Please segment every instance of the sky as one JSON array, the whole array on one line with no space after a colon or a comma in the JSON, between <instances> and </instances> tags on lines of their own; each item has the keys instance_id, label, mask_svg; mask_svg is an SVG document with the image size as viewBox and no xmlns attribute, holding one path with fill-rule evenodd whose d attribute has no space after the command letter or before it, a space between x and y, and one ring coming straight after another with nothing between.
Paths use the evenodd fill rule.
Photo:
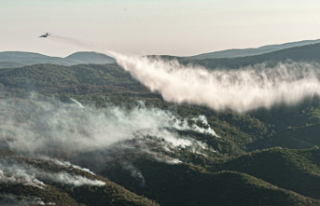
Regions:
<instances>
[{"instance_id":1,"label":"sky","mask_svg":"<svg viewBox=\"0 0 320 206\"><path fill-rule=\"evenodd\" d=\"M72 45L68 45L38 37L46 32L85 41L92 42L106 49L128 54L150 54L186 56L234 48L253 48L273 44L279 44L304 40L320 39L320 0L196 0L50 0L0 0L0 51L22 51L35 52L51 56L65 57L77 51L89 51L87 49Z\"/></svg>"}]
</instances>

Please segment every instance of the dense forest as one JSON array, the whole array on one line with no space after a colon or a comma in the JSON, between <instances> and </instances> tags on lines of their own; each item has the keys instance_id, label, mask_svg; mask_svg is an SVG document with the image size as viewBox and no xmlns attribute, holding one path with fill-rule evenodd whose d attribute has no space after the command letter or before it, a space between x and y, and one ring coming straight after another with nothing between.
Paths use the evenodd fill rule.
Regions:
<instances>
[{"instance_id":1,"label":"dense forest","mask_svg":"<svg viewBox=\"0 0 320 206\"><path fill-rule=\"evenodd\" d=\"M320 188L318 183L320 175L320 142L319 138L320 120L320 97L310 98L293 106L277 105L268 110L263 108L242 114L230 110L216 111L207 107L184 104L176 104L164 101L160 93L151 91L116 64L101 65L93 64L83 64L72 66L65 66L50 64L38 64L19 68L0 69L0 111L2 123L0 141L0 166L13 163L24 168L34 168L36 179L46 185L45 189L25 183L26 178L15 184L3 180L11 175L0 173L0 201L9 201L14 197L16 201L26 202L30 205L52 204L61 205L167 205L262 205L320 205ZM52 146L52 150L40 151L53 159L44 159L34 154L14 150L15 132L8 133L5 127L10 126L20 129L30 125L32 130L41 131L42 137L47 134L44 130L48 129L47 121L37 116L38 112L52 118L62 107L73 120L80 119L92 111L106 113L108 118L113 112L110 108L120 108L129 112L141 107L142 101L146 111L165 111L181 119L188 119L188 129L167 125L162 129L169 134L175 134L188 140L205 144L206 148L200 150L179 146L162 151L165 140L144 133L144 127L135 133L139 138L121 140L110 148L100 148L75 152ZM266 62L270 64L288 61L319 62L320 44L287 49L257 56L222 59L207 59L201 60L177 59L183 64L194 64L213 69L219 67L232 69ZM71 186L66 183L52 181L45 173L62 173L84 178L88 181L98 181L101 185L89 185ZM78 135L91 136L84 131L69 124L66 130L71 135L75 134L75 130L81 130ZM54 160L65 161L90 169L95 173L70 165L57 164ZM72 105L79 105L84 108L95 108L77 112ZM218 136L200 131L212 128ZM207 123L194 118L203 115ZM63 130L63 125L57 125L56 130ZM180 159L176 162L170 162L171 159ZM46 108L56 105L50 111ZM97 164L95 158L101 159ZM181 120L175 118L172 122ZM102 118L98 115L93 118ZM126 145L123 150L122 144Z\"/></svg>"}]
</instances>

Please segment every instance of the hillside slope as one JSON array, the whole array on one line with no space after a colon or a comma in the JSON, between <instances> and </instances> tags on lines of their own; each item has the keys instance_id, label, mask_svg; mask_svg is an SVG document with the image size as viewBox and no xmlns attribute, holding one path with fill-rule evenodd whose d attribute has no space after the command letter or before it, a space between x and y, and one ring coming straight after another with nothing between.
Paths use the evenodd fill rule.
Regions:
<instances>
[{"instance_id":1,"label":"hillside slope","mask_svg":"<svg viewBox=\"0 0 320 206\"><path fill-rule=\"evenodd\" d=\"M151 199L157 200L162 205L217 205L221 206L234 205L246 205L250 206L263 205L285 205L289 206L296 205L316 205L320 204L320 200L300 195L292 191L283 189L250 175L243 173L231 171L223 171L211 173L200 167L187 164L171 165L149 161L141 161L134 164L140 169L146 180L146 186L143 188L136 187L137 183L129 175L122 172L118 168L112 171L108 170L109 177L114 181L130 189Z\"/></svg>"},{"instance_id":2,"label":"hillside slope","mask_svg":"<svg viewBox=\"0 0 320 206\"><path fill-rule=\"evenodd\" d=\"M306 45L320 43L320 42L319 38L318 40L307 40L303 41L293 42L277 45L269 45L256 48L240 49L230 49L226 50L207 53L197 55L189 57L188 58L198 59L215 58L229 58L240 57L257 55L271 52L284 49L295 47L304 46Z\"/></svg>"},{"instance_id":3,"label":"hillside slope","mask_svg":"<svg viewBox=\"0 0 320 206\"><path fill-rule=\"evenodd\" d=\"M62 205L83 206L117 205L125 206L129 205L136 206L156 206L157 204L147 198L141 197L106 179L89 172L71 166L65 165L61 162L57 163L56 160L49 160L35 159L17 156L0 149L0 166L6 165L6 168L0 168L0 202L2 206L3 202L3 195L11 195L11 200L8 204L14 201L18 202L27 197L32 198L35 205L53 204L58 206ZM28 175L28 169L32 173L30 178ZM63 178L63 182L58 180ZM98 181L100 183L95 185ZM81 182L86 181L86 183Z\"/></svg>"},{"instance_id":4,"label":"hillside slope","mask_svg":"<svg viewBox=\"0 0 320 206\"><path fill-rule=\"evenodd\" d=\"M294 191L300 194L310 197L320 199L319 191L320 187L318 183L320 180L320 168L318 167L319 163L320 150L316 147L315 149L299 150L277 149L273 149L260 152L255 152L247 154L226 162L226 163L214 165L213 170L228 170L240 172L259 178L265 181L278 186L279 187Z\"/></svg>"}]
</instances>

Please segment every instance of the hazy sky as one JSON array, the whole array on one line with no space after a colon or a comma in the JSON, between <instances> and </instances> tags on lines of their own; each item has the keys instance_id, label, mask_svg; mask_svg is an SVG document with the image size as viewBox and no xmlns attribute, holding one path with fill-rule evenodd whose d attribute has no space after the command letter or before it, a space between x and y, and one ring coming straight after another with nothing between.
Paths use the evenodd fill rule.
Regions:
<instances>
[{"instance_id":1,"label":"hazy sky","mask_svg":"<svg viewBox=\"0 0 320 206\"><path fill-rule=\"evenodd\" d=\"M0 51L30 51L55 56L66 56L76 51L82 51L86 49L70 45L66 45L37 37L46 32L48 32L61 36L71 37L100 44L107 48L120 52L135 54L163 54L184 56L233 48L245 48L303 40L320 39L320 0L314 0L183 0L39 0L0 0Z\"/></svg>"}]
</instances>

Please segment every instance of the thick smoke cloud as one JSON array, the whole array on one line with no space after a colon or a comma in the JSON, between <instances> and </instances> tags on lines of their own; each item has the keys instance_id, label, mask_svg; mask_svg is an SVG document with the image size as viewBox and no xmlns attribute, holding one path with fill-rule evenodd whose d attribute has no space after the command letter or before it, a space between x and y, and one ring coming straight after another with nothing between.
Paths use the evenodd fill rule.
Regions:
<instances>
[{"instance_id":1,"label":"thick smoke cloud","mask_svg":"<svg viewBox=\"0 0 320 206\"><path fill-rule=\"evenodd\" d=\"M160 92L166 101L178 103L187 103L207 106L216 110L231 109L238 112L244 112L260 108L269 108L275 105L284 103L289 105L298 103L308 97L312 97L320 94L320 86L318 66L307 64L299 64L295 63L289 64L279 64L273 68L266 68L265 64L262 64L236 70L208 70L204 68L191 66L184 66L175 61L165 61L160 59L144 57L130 57L119 54L114 54L118 64L151 90Z\"/></svg>"},{"instance_id":2,"label":"thick smoke cloud","mask_svg":"<svg viewBox=\"0 0 320 206\"><path fill-rule=\"evenodd\" d=\"M128 111L124 109L110 105L105 109L98 110L92 107L87 107L79 106L80 103L74 104L65 104L58 101L48 102L40 101L36 99L28 101L23 101L12 103L4 100L0 101L0 106L3 110L8 111L6 121L3 121L0 130L0 134L6 142L11 150L21 153L25 153L44 154L50 152L50 150L59 148L61 150L72 152L82 152L98 150L105 148L117 142L137 138L141 138L148 135L160 139L164 139L163 146L169 148L184 147L192 147L206 148L206 145L191 138L179 136L174 130L189 130L209 134L213 136L217 136L215 132L208 126L208 128L201 128L195 124L189 125L187 119L181 119L170 112L161 110L156 108L146 108L142 103L132 110ZM204 115L190 120L200 121L206 125L208 124ZM22 120L19 124L16 121Z\"/></svg>"},{"instance_id":3,"label":"thick smoke cloud","mask_svg":"<svg viewBox=\"0 0 320 206\"><path fill-rule=\"evenodd\" d=\"M137 106L130 110L108 104L105 109L97 109L89 105L84 106L77 100L71 98L72 103L63 103L55 99L42 101L35 97L25 100L0 100L0 111L6 111L3 115L4 119L1 123L0 130L0 141L9 149L14 151L18 154L54 161L55 163L66 167L71 166L93 174L90 170L98 174L114 163L122 165L124 169L130 170L131 174L144 185L144 179L138 168L134 168L132 162L144 154L156 160L173 164L180 163L175 152L183 148L191 152L203 154L209 151L206 144L187 136L179 135L179 131L191 131L208 135L218 138L218 136L210 126L205 116L182 118L170 112L155 108L147 108L143 102L138 102ZM55 179L67 182L71 177L66 177L67 174L58 174ZM91 170L78 167L72 164L80 165ZM83 182L86 180L79 180L72 178L73 182L79 181ZM205 128L196 124L201 123ZM62 161L53 160L58 158Z\"/></svg>"}]
</instances>

